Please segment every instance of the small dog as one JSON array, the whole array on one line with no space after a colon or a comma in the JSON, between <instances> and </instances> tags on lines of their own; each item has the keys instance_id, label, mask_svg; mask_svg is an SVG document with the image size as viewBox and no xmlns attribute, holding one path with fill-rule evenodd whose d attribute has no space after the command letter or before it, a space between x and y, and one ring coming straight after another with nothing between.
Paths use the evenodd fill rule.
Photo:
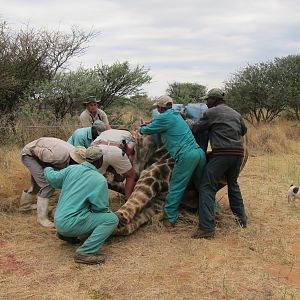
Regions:
<instances>
[{"instance_id":1,"label":"small dog","mask_svg":"<svg viewBox=\"0 0 300 300\"><path fill-rule=\"evenodd\" d=\"M296 199L299 199L300 201L300 190L298 186L295 186L292 184L289 189L288 192L288 204L293 204L293 206L296 206Z\"/></svg>"}]
</instances>

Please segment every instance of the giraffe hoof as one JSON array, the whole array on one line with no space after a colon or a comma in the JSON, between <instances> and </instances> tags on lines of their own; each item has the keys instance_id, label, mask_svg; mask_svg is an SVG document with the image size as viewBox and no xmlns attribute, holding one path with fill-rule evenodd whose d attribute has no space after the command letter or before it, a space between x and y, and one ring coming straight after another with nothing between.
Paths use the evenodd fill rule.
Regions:
<instances>
[{"instance_id":1,"label":"giraffe hoof","mask_svg":"<svg viewBox=\"0 0 300 300\"><path fill-rule=\"evenodd\" d=\"M123 226L128 224L129 223L127 219L123 217L123 215L119 212L118 211L114 213L117 215L117 216L119 220L119 225L117 226Z\"/></svg>"}]
</instances>

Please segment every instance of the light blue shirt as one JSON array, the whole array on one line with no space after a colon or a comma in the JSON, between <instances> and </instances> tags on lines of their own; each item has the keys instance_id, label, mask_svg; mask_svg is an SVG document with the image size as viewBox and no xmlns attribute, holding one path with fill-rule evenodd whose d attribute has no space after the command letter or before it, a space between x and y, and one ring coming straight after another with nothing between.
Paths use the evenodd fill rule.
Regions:
<instances>
[{"instance_id":1,"label":"light blue shirt","mask_svg":"<svg viewBox=\"0 0 300 300\"><path fill-rule=\"evenodd\" d=\"M91 127L88 127L84 128L80 128L76 130L68 140L67 142L70 144L72 144L74 146L82 146L86 148L88 148L92 142L93 141L92 136L92 131Z\"/></svg>"},{"instance_id":2,"label":"light blue shirt","mask_svg":"<svg viewBox=\"0 0 300 300\"><path fill-rule=\"evenodd\" d=\"M146 125L139 128L139 132L142 134L151 134L160 133L165 148L166 148L173 158L177 158L179 155L196 148L199 148L199 146L196 142L194 137L189 127L182 117L179 112L173 109L169 109L159 114L153 118L151 122Z\"/></svg>"}]
</instances>

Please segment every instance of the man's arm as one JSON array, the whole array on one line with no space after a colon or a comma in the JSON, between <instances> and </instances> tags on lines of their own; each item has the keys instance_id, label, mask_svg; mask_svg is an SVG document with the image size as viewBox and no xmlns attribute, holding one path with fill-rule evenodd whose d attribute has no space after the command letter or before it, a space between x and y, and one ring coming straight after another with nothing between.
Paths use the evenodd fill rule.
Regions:
<instances>
[{"instance_id":1,"label":"man's arm","mask_svg":"<svg viewBox=\"0 0 300 300\"><path fill-rule=\"evenodd\" d=\"M89 114L86 111L86 110L82 112L79 118L80 120L81 126L84 127L91 127L92 125Z\"/></svg>"},{"instance_id":2,"label":"man's arm","mask_svg":"<svg viewBox=\"0 0 300 300\"><path fill-rule=\"evenodd\" d=\"M135 177L136 179L136 174L134 168L131 168L130 170L123 174L125 178L125 188L124 192L125 196L125 198L127 201L133 191L136 183Z\"/></svg>"},{"instance_id":3,"label":"man's arm","mask_svg":"<svg viewBox=\"0 0 300 300\"><path fill-rule=\"evenodd\" d=\"M211 125L210 120L206 113L207 112L204 112L203 117L198 121L197 121L192 124L191 123L191 128L193 132L202 132L207 131L210 127Z\"/></svg>"},{"instance_id":4,"label":"man's arm","mask_svg":"<svg viewBox=\"0 0 300 300\"><path fill-rule=\"evenodd\" d=\"M139 133L142 134L151 134L158 133L166 131L169 127L169 122L162 114L158 116L153 118L152 121L145 125L142 125L139 129Z\"/></svg>"},{"instance_id":5,"label":"man's arm","mask_svg":"<svg viewBox=\"0 0 300 300\"><path fill-rule=\"evenodd\" d=\"M99 184L97 182L97 185L95 193L92 193L90 197L89 198L90 205L91 207L91 211L96 212L103 212L104 210L108 210L109 201L108 188L107 181L103 178Z\"/></svg>"},{"instance_id":6,"label":"man's arm","mask_svg":"<svg viewBox=\"0 0 300 300\"><path fill-rule=\"evenodd\" d=\"M44 175L46 179L50 184L53 188L57 188L61 189L62 187L63 181L65 177L68 170L68 168L63 169L59 171L55 171L52 167L46 167L44 170Z\"/></svg>"},{"instance_id":7,"label":"man's arm","mask_svg":"<svg viewBox=\"0 0 300 300\"><path fill-rule=\"evenodd\" d=\"M110 129L109 121L107 115L104 111L99 109L98 111L101 119L106 126L106 129Z\"/></svg>"},{"instance_id":8,"label":"man's arm","mask_svg":"<svg viewBox=\"0 0 300 300\"><path fill-rule=\"evenodd\" d=\"M244 121L242 117L241 118L241 133L243 137L247 132L247 128Z\"/></svg>"}]
</instances>

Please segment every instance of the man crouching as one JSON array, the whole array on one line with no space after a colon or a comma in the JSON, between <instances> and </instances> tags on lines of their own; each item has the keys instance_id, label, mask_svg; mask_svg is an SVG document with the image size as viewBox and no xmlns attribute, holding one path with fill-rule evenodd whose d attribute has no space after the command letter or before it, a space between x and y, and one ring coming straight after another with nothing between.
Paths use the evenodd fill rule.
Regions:
<instances>
[{"instance_id":1,"label":"man crouching","mask_svg":"<svg viewBox=\"0 0 300 300\"><path fill-rule=\"evenodd\" d=\"M46 167L44 173L48 182L55 188L62 188L55 214L54 220L58 235L62 239L71 242L76 242L78 236L89 235L88 239L77 249L74 258L75 262L87 264L97 264L104 263L105 259L103 255L96 255L97 251L101 248L105 241L111 234L118 224L118 218L109 208L108 186L106 179L96 170L101 167L103 160L103 154L101 148L97 147L91 147L86 150L86 162L76 165L70 166L60 171L56 171L51 167Z\"/></svg>"}]
</instances>

